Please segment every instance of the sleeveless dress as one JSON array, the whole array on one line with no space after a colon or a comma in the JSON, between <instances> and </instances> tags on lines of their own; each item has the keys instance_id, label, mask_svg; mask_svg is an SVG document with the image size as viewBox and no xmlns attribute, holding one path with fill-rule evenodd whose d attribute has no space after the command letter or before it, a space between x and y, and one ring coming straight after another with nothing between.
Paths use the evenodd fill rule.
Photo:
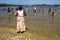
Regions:
<instances>
[{"instance_id":1,"label":"sleeveless dress","mask_svg":"<svg viewBox=\"0 0 60 40\"><path fill-rule=\"evenodd\" d=\"M17 22L17 31L21 31L21 32L26 30L26 27L24 21L25 21L23 13L23 10L19 11L21 10L18 10Z\"/></svg>"}]
</instances>

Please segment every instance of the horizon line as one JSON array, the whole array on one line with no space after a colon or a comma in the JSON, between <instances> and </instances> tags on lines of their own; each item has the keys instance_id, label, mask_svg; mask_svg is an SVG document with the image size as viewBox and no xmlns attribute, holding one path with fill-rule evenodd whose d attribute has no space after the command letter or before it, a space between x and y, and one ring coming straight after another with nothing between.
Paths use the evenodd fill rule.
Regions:
<instances>
[{"instance_id":1,"label":"horizon line","mask_svg":"<svg viewBox=\"0 0 60 40\"><path fill-rule=\"evenodd\" d=\"M11 4L12 5L60 5L60 4ZM0 3L1 4L9 4L11 3Z\"/></svg>"}]
</instances>

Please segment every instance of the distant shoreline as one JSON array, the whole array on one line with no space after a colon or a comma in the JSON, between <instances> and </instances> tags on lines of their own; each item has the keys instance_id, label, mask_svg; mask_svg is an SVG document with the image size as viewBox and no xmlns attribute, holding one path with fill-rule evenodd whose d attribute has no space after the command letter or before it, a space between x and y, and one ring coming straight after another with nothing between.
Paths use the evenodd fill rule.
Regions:
<instances>
[{"instance_id":1,"label":"distant shoreline","mask_svg":"<svg viewBox=\"0 0 60 40\"><path fill-rule=\"evenodd\" d=\"M19 6L21 5L9 4L0 4L0 6ZM42 4L39 4L35 5L32 6L41 6L43 5L48 6L60 6L60 5L54 4L56 5L50 5ZM29 6L27 5L25 5L25 6ZM23 6L24 6L24 5L23 5Z\"/></svg>"}]
</instances>

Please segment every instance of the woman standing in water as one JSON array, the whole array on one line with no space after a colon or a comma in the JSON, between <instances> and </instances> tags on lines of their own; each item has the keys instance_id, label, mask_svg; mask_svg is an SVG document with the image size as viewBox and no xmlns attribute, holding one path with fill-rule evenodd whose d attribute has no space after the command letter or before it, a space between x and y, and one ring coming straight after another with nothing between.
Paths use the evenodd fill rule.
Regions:
<instances>
[{"instance_id":1,"label":"woman standing in water","mask_svg":"<svg viewBox=\"0 0 60 40\"><path fill-rule=\"evenodd\" d=\"M17 22L17 33L24 33L26 31L26 27L24 21L25 21L24 16L26 16L27 15L23 9L23 7L21 6L19 6L17 12L16 10Z\"/></svg>"}]
</instances>

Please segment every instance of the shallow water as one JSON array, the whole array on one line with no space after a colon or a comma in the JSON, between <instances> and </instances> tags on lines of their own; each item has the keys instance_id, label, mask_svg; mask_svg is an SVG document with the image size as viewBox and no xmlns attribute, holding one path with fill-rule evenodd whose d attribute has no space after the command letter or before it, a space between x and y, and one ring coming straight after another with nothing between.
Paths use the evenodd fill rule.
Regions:
<instances>
[{"instance_id":1,"label":"shallow water","mask_svg":"<svg viewBox=\"0 0 60 40\"><path fill-rule=\"evenodd\" d=\"M54 25L58 25L59 28L60 26L60 9L57 8L60 8L60 6L56 7L57 9L57 11L55 11L56 15L57 16L53 17L50 15L52 14L53 10L53 8L51 12L50 14L49 12L48 14L48 9L51 7L52 8L55 6L46 6L44 10L44 14L43 11L41 10L43 10L41 6L37 6L38 8L37 9L40 7L40 12L38 9L35 15L33 11L30 11L27 13L28 15L26 19L29 23L29 21L35 22L39 23L38 22L45 24L45 23L49 24L49 27L51 25L56 26ZM13 17L15 16L13 15L8 16L8 14L7 9L5 10L2 9L5 8L9 8L7 7L13 8L14 8L14 10L16 9L15 8L19 6L6 6L6 7L0 7L0 21L1 19L3 23L4 22L11 21L9 20L12 19L10 20L14 22L13 20L17 18ZM29 9L35 7L33 6L28 6ZM14 12L13 10L13 13L11 12L13 14L14 14L15 10ZM24 6L25 9L27 6ZM5 20L6 20L7 21L5 21ZM17 20L15 20L15 21L16 21ZM0 22L1 24L1 21ZM47 26L47 25L46 24L46 26Z\"/></svg>"}]
</instances>

